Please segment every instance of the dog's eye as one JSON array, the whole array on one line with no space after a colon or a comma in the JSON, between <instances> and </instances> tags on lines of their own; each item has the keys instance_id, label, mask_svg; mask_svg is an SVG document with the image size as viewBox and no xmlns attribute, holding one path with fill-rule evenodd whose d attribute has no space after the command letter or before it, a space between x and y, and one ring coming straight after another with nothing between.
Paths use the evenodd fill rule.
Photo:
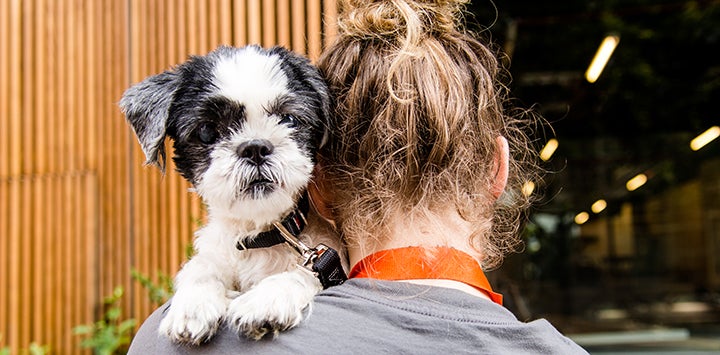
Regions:
<instances>
[{"instance_id":1,"label":"dog's eye","mask_svg":"<svg viewBox=\"0 0 720 355\"><path fill-rule=\"evenodd\" d=\"M294 115L288 114L283 114L280 121L278 122L281 124L285 124L291 127L295 127L297 124L297 119Z\"/></svg>"},{"instance_id":2,"label":"dog's eye","mask_svg":"<svg viewBox=\"0 0 720 355\"><path fill-rule=\"evenodd\" d=\"M210 124L202 124L197 131L198 140L205 144L213 144L220 137L214 125Z\"/></svg>"}]
</instances>

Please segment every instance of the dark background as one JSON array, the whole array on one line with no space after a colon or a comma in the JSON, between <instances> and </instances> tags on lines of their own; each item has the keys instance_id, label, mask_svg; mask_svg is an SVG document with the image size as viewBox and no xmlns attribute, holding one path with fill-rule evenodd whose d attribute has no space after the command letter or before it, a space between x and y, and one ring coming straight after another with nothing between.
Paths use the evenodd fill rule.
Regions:
<instances>
[{"instance_id":1,"label":"dark background","mask_svg":"<svg viewBox=\"0 0 720 355\"><path fill-rule=\"evenodd\" d=\"M548 122L532 136L538 152L551 137L559 140L559 148L548 162L540 164L548 171L544 180L536 183L539 200L530 213L530 221L524 230L525 249L509 257L501 268L490 273L492 284L505 295L506 306L522 319L549 318L564 334L655 329L690 330L688 342L659 345L676 351L705 350L720 351L720 342L687 343L699 339L720 338L720 257L720 231L720 138L696 152L690 149L689 141L712 126L720 125L720 54L720 1L635 0L617 1L544 1L522 0L495 2L477 0L469 3L469 27L505 51L510 91L518 106L535 110ZM584 74L605 35L617 34L621 41L596 83L586 82ZM625 238L631 233L632 252L619 255L610 243L605 250L588 252L600 239ZM577 213L590 210L591 204L601 197L607 201L607 209L599 214L590 213L590 222L579 227L572 220ZM595 351L641 349L657 351L657 345L642 344L587 348ZM627 180L639 173L648 175L648 183L632 193L624 187ZM676 312L686 305L696 306L697 312ZM598 231L607 225L607 235L597 237Z\"/></svg>"},{"instance_id":2,"label":"dark background","mask_svg":"<svg viewBox=\"0 0 720 355\"><path fill-rule=\"evenodd\" d=\"M516 0L500 2L473 1L468 8L474 13L473 27L503 48L509 57L510 87L520 106L534 108L553 126L536 137L539 150L548 139L555 137L561 144L547 167L552 173L543 189L548 201L544 208L563 210L586 210L598 196L620 200L630 198L624 188L625 181L639 172L648 171L652 176L644 193L691 178L696 174L697 160L718 155L718 148L712 147L695 154L689 149L689 140L710 127L720 123L717 106L720 101L720 64L718 51L720 42L720 1L665 1L651 0L599 1L546 1ZM600 78L592 84L584 80L584 73L604 36L611 33L619 34L620 42ZM516 36L508 35L514 29Z\"/></svg>"}]
</instances>

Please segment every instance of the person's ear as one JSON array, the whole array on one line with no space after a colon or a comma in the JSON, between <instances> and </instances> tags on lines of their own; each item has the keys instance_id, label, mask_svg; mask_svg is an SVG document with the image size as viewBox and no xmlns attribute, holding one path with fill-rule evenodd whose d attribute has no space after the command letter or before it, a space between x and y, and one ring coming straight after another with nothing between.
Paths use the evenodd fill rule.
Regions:
<instances>
[{"instance_id":1,"label":"person's ear","mask_svg":"<svg viewBox=\"0 0 720 355\"><path fill-rule=\"evenodd\" d=\"M330 193L325 184L327 183L324 177L320 163L317 163L314 168L313 174L313 178L308 185L308 194L310 202L318 214L329 223L334 226L335 226L331 205L332 201L329 195Z\"/></svg>"},{"instance_id":2,"label":"person's ear","mask_svg":"<svg viewBox=\"0 0 720 355\"><path fill-rule=\"evenodd\" d=\"M495 158L494 156L495 177L490 191L496 200L502 194L507 184L509 173L509 146L506 138L502 136L497 136L495 143L497 147Z\"/></svg>"}]
</instances>

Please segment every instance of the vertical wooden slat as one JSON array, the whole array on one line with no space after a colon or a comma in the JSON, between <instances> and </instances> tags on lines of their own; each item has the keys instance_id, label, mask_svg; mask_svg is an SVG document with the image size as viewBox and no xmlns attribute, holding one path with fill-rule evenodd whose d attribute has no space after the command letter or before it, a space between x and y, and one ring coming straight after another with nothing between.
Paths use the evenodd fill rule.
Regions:
<instances>
[{"instance_id":1,"label":"vertical wooden slat","mask_svg":"<svg viewBox=\"0 0 720 355\"><path fill-rule=\"evenodd\" d=\"M263 0L261 9L262 13L262 22L261 26L262 40L262 45L266 47L272 46L277 43L276 36L276 24L277 14L275 0Z\"/></svg>"},{"instance_id":2,"label":"vertical wooden slat","mask_svg":"<svg viewBox=\"0 0 720 355\"><path fill-rule=\"evenodd\" d=\"M11 179L9 195L10 205L12 206L9 221L9 231L8 235L9 241L8 255L9 265L9 279L8 286L9 298L8 311L9 319L8 324L13 325L18 325L20 321L19 309L18 304L20 299L19 280L20 270L19 272L20 262L19 248L20 230L20 216L19 212L21 204L20 197L20 183L18 179ZM20 333L18 327L8 327L5 337L7 342L11 348L17 348L20 344Z\"/></svg>"},{"instance_id":3,"label":"vertical wooden slat","mask_svg":"<svg viewBox=\"0 0 720 355\"><path fill-rule=\"evenodd\" d=\"M219 2L218 0L213 0L206 3L207 26L209 30L207 35L209 46L213 48L219 44L220 40L220 33L219 31L221 19L220 17Z\"/></svg>"},{"instance_id":4,"label":"vertical wooden slat","mask_svg":"<svg viewBox=\"0 0 720 355\"><path fill-rule=\"evenodd\" d=\"M42 135L46 159L41 159L44 176L42 180L43 189L45 194L44 213L48 218L45 222L49 230L52 226L53 238L48 238L48 242L57 238L56 232L58 219L54 196L56 191L55 180L50 178L51 173L59 171L57 155L58 151L57 143L60 135L58 130L60 113L58 108L61 92L58 88L57 76L60 69L57 65L56 57L61 55L62 47L57 45L57 41L48 39L59 36L58 23L60 14L58 2L45 0L43 4L44 10L47 15L43 20L44 32L43 37L43 53L53 53L53 57L48 60L44 61L45 70L40 72L48 73L44 77L44 106L41 113L50 113L40 118L48 133ZM45 297L42 308L45 317L43 321L48 332L45 340L54 347L58 348L57 321L60 317L57 313L58 304L56 297ZM57 252L46 254L44 271L48 276L59 272L55 264ZM53 294L58 291L57 277L49 278L43 279L43 287L47 294Z\"/></svg>"},{"instance_id":5,"label":"vertical wooden slat","mask_svg":"<svg viewBox=\"0 0 720 355\"><path fill-rule=\"evenodd\" d=\"M34 130L36 129L33 118L32 120L35 105L32 85L34 73L33 68L35 58L33 54L34 46L26 45L35 41L36 37L32 20L34 11L32 2L28 1L22 1L22 31L23 35L22 56L22 60L23 64L21 68L22 76L22 103L21 110L23 118L23 125L21 138L22 152L20 158L23 161L22 174L29 175L33 172L34 151L33 147L35 138Z\"/></svg>"},{"instance_id":6,"label":"vertical wooden slat","mask_svg":"<svg viewBox=\"0 0 720 355\"><path fill-rule=\"evenodd\" d=\"M9 182L6 176L0 175L0 233L8 237L0 238L0 285L7 285L5 290L0 292L0 334L4 338L0 339L0 344L6 344L9 321L8 313L9 315L9 293L8 266L9 257L8 246L9 233L8 224L9 196Z\"/></svg>"},{"instance_id":7,"label":"vertical wooden slat","mask_svg":"<svg viewBox=\"0 0 720 355\"><path fill-rule=\"evenodd\" d=\"M73 73L75 80L73 108L71 112L77 117L77 122L75 125L75 133L76 141L74 145L73 154L77 157L75 163L75 170L83 170L87 168L88 158L87 134L88 120L85 103L89 100L89 95L86 84L87 76L82 74L88 69L86 61L86 53L89 49L85 40L85 25L87 18L84 12L86 0L74 0L74 5L73 12L74 16L72 37L74 37L75 45L73 49Z\"/></svg>"},{"instance_id":8,"label":"vertical wooden slat","mask_svg":"<svg viewBox=\"0 0 720 355\"><path fill-rule=\"evenodd\" d=\"M307 0L307 32L308 50L307 54L310 59L314 61L319 58L322 47L322 38L321 34L322 28L322 11L321 0Z\"/></svg>"},{"instance_id":9,"label":"vertical wooden slat","mask_svg":"<svg viewBox=\"0 0 720 355\"><path fill-rule=\"evenodd\" d=\"M75 26L77 22L75 15L75 0L66 0L65 7L64 25L65 39L65 46L63 62L64 83L63 90L63 104L65 121L63 122L65 134L62 140L66 158L66 162L63 171L73 171L77 169L78 152L77 141L78 143L77 128L77 114L75 105L77 93L77 74L75 65L77 62L77 44L75 36Z\"/></svg>"},{"instance_id":10,"label":"vertical wooden slat","mask_svg":"<svg viewBox=\"0 0 720 355\"><path fill-rule=\"evenodd\" d=\"M233 45L238 46L244 45L248 43L247 16L247 1L243 0L233 0Z\"/></svg>"},{"instance_id":11,"label":"vertical wooden slat","mask_svg":"<svg viewBox=\"0 0 720 355\"><path fill-rule=\"evenodd\" d=\"M199 34L198 32L199 42L199 51L195 54L206 54L210 49L208 30L208 26L207 1L200 1L196 3L197 14L196 12L196 20L198 24Z\"/></svg>"},{"instance_id":12,"label":"vertical wooden slat","mask_svg":"<svg viewBox=\"0 0 720 355\"><path fill-rule=\"evenodd\" d=\"M231 0L220 0L219 9L217 10L220 12L216 15L219 19L219 27L220 35L219 40L221 44L228 45L232 44L233 31L232 26L232 11L228 11L231 9Z\"/></svg>"},{"instance_id":13,"label":"vertical wooden slat","mask_svg":"<svg viewBox=\"0 0 720 355\"><path fill-rule=\"evenodd\" d=\"M56 93L57 97L55 111L59 116L63 118L67 117L66 105L69 95L66 91L67 75L68 46L67 35L68 0L57 0L57 6L58 14L56 21L57 24L55 46L58 54L56 57L56 77L57 89ZM60 172L65 170L68 166L69 154L68 147L68 140L66 139L67 129L67 122L63 119L58 120L54 120L57 129L54 141L55 145L55 151L59 153L54 160L57 162L54 172Z\"/></svg>"},{"instance_id":14,"label":"vertical wooden slat","mask_svg":"<svg viewBox=\"0 0 720 355\"><path fill-rule=\"evenodd\" d=\"M85 293L85 288L89 286L85 279L88 273L84 248L94 236L87 234L82 221L81 214L88 218L92 218L92 214L84 208L84 200L82 184L88 168L88 150L87 141L89 121L87 114L85 102L92 100L88 91L87 78L83 73L89 69L86 54L91 49L86 42L87 4L87 0L74 0L73 12L74 14L73 35L76 44L73 50L74 62L74 72L76 76L75 99L73 105L75 114L77 118L75 133L78 140L75 145L76 149L73 153L78 155L75 168L72 193L75 203L72 210L71 218L68 222L73 224L74 232L70 243L75 260L70 263L73 276L73 284L78 286L72 288L72 298L68 300L73 306L73 312L69 329L83 321L86 306L83 297ZM73 336L70 330L71 347L76 349L79 343L77 337Z\"/></svg>"},{"instance_id":15,"label":"vertical wooden slat","mask_svg":"<svg viewBox=\"0 0 720 355\"><path fill-rule=\"evenodd\" d=\"M97 175L88 176L88 181L83 183L84 191L83 196L88 202L86 206L86 211L95 218L87 218L83 221L85 228L85 235L96 236L99 230L98 217L97 213L100 211L98 200L98 184ZM88 286L84 291L84 296L80 297L85 300L94 300L97 302L97 293L94 287L91 287L97 279L99 270L96 266L98 261L96 252L97 244L96 238L88 238L84 246L85 250L84 257L87 261L86 268L88 275L84 280ZM94 307L86 307L83 314L82 324L91 324L94 320Z\"/></svg>"},{"instance_id":16,"label":"vertical wooden slat","mask_svg":"<svg viewBox=\"0 0 720 355\"><path fill-rule=\"evenodd\" d=\"M54 323L55 318L53 303L54 298L45 296L55 291L52 286L52 281L56 278L49 278L45 275L51 275L56 271L52 262L53 256L57 253L46 253L43 259L43 275L45 276L42 282L42 290L45 294L41 295L43 302L41 309L42 309L44 329L47 334L43 339L48 344L55 344L54 339L55 332ZM41 178L43 207L41 215L45 216L43 221L48 231L54 231L54 215L55 211L52 201L53 189L52 182L46 174ZM45 246L39 246L45 250Z\"/></svg>"},{"instance_id":17,"label":"vertical wooden slat","mask_svg":"<svg viewBox=\"0 0 720 355\"><path fill-rule=\"evenodd\" d=\"M277 0L277 44L285 47L289 49L291 45L291 41L290 14L290 0Z\"/></svg>"},{"instance_id":18,"label":"vertical wooden slat","mask_svg":"<svg viewBox=\"0 0 720 355\"><path fill-rule=\"evenodd\" d=\"M52 295L50 307L51 313L49 321L54 331L50 339L52 345L62 351L62 335L60 331L62 328L62 310L64 306L60 294L62 291L62 270L60 266L62 258L62 251L61 246L57 245L55 253L50 253L48 260L51 265L51 275L58 275L49 279L49 288ZM60 179L50 178L50 196L48 196L49 203L52 205L52 214L49 220L49 224L53 226L55 239L64 237L61 221L62 221L62 206L60 202L62 199L62 187Z\"/></svg>"},{"instance_id":19,"label":"vertical wooden slat","mask_svg":"<svg viewBox=\"0 0 720 355\"><path fill-rule=\"evenodd\" d=\"M117 179L116 175L120 171L115 171L114 167L116 163L111 157L108 146L117 147L121 146L117 135L112 135L112 126L107 119L98 121L98 135L105 141L100 146L102 150L101 157L98 162L101 179L99 183L100 189L105 195L106 200L100 207L102 216L107 216L111 205L118 202L115 196L109 193L111 180ZM98 241L98 251L99 259L107 261L99 264L100 284L97 290L98 297L111 287L112 269L116 259L111 258L107 250L111 248L111 242L118 231L114 227L113 220L101 218L100 223L102 236ZM103 0L102 9L97 16L96 25L102 28L99 38L99 62L105 63L113 57L112 50L111 33L112 23L109 19L109 14L113 8L109 0ZM112 80L127 80L118 76L118 67L110 66L108 75L103 77L102 83L99 87L105 97L109 95ZM101 105L100 117L111 117L108 105ZM125 237L129 239L132 233L128 233ZM112 264L106 260L113 260ZM134 50L130 47L129 51Z\"/></svg>"},{"instance_id":20,"label":"vertical wooden slat","mask_svg":"<svg viewBox=\"0 0 720 355\"><path fill-rule=\"evenodd\" d=\"M35 235L35 229L32 222L33 209L32 198L32 187L33 181L29 178L23 178L19 180L22 189L21 196L21 201L22 213L20 227L22 235L18 235L20 238L20 282L21 286L19 304L15 305L20 309L20 323L16 325L20 333L20 344L29 344L31 340L31 309L32 291L31 287L32 281L32 269L34 266L30 251Z\"/></svg>"},{"instance_id":21,"label":"vertical wooden slat","mask_svg":"<svg viewBox=\"0 0 720 355\"><path fill-rule=\"evenodd\" d=\"M36 37L34 44L35 57L33 70L34 74L34 86L33 95L35 99L34 116L35 127L34 132L36 139L35 143L34 166L34 171L39 172L45 172L47 169L47 148L46 144L47 130L47 126L44 121L46 120L46 101L45 74L46 67L45 40L46 32L44 27L45 9L43 0L35 0L35 16L33 20Z\"/></svg>"},{"instance_id":22,"label":"vertical wooden slat","mask_svg":"<svg viewBox=\"0 0 720 355\"><path fill-rule=\"evenodd\" d=\"M66 117L70 118L67 123L68 141L68 154L70 158L67 166L64 170L68 172L63 178L65 185L64 208L67 213L63 222L66 226L66 235L61 247L64 251L64 285L75 285L75 287L63 287L63 300L65 304L63 328L64 347L66 352L72 352L74 340L70 331L75 323L79 310L74 300L78 286L76 265L81 261L76 260L78 251L74 248L75 240L78 236L78 229L73 215L80 212L76 203L77 197L75 193L75 179L82 154L75 153L78 149L77 141L79 136L78 131L83 118L76 105L78 93L79 81L77 77L77 66L78 57L76 52L78 46L76 34L76 27L79 20L76 12L77 8L74 0L68 0L68 20L66 34L68 41L68 58L67 63L68 80L66 91L70 95L66 99Z\"/></svg>"},{"instance_id":23,"label":"vertical wooden slat","mask_svg":"<svg viewBox=\"0 0 720 355\"><path fill-rule=\"evenodd\" d=\"M247 28L248 34L248 44L260 44L262 43L261 2L259 1L248 1L247 4L247 11L246 18L237 20L242 21L246 21L248 29Z\"/></svg>"},{"instance_id":24,"label":"vertical wooden slat","mask_svg":"<svg viewBox=\"0 0 720 355\"><path fill-rule=\"evenodd\" d=\"M58 64L58 106L56 111L62 119L58 120L58 138L59 166L55 176L58 177L58 218L56 226L57 237L64 242L57 244L59 253L56 266L57 277L59 281L55 292L57 303L55 311L57 315L57 333L59 350L65 352L69 348L68 338L65 332L69 315L69 305L65 302L68 298L69 288L65 287L68 273L68 251L69 237L72 233L68 220L70 218L69 209L67 205L68 191L66 179L62 179L62 173L71 170L74 158L71 153L73 136L72 125L67 122L71 114L70 103L75 97L69 82L75 78L69 78L71 55L73 39L70 33L72 22L71 0L62 0L58 2L60 9L58 40L59 47Z\"/></svg>"},{"instance_id":25,"label":"vertical wooden slat","mask_svg":"<svg viewBox=\"0 0 720 355\"><path fill-rule=\"evenodd\" d=\"M121 232L117 233L114 240L117 246L122 252L117 263L123 265L123 269L116 272L117 275L110 287L120 284L126 286L129 276L132 257L130 242L138 237L132 230L134 223L133 217L130 213L131 203L136 200L131 191L126 191L124 195L117 197L117 201L123 206L124 218L117 222ZM130 177L130 165L132 161L130 150L130 144L134 143L129 129L122 116L118 114L117 107L113 105L110 116L115 118L111 126L113 132L124 132L116 137L123 152L120 159L113 164L113 180L129 181ZM126 24L133 19L130 13L122 11L128 17L123 17L121 22L115 22L112 30L116 38L123 38L111 49L114 58L125 58L129 61L127 50L130 46ZM117 73L117 80L113 80L110 95L118 99L129 84L127 79L131 77L132 67L128 67L129 62L123 61ZM114 2L117 14L122 9L127 11L126 5ZM129 307L130 300L126 300L122 307Z\"/></svg>"},{"instance_id":26,"label":"vertical wooden slat","mask_svg":"<svg viewBox=\"0 0 720 355\"><path fill-rule=\"evenodd\" d=\"M111 147L103 145L111 154L107 157L113 159L107 163L102 182L104 191L113 192L104 204L102 220L106 220L107 225L104 237L100 239L102 244L103 276L104 284L98 293L99 299L108 294L118 285L127 286L127 274L129 270L129 256L128 247L135 232L129 230L127 201L131 198L126 188L119 191L114 186L125 186L128 163L127 127L119 116L116 104L120 97L119 89L128 86L127 59L128 48L126 38L127 32L127 12L129 7L135 8L138 4L109 0L105 2L104 22L105 26L104 54L105 58L101 63L114 63L112 73L106 84L105 96L113 98L104 103L104 122L103 137L107 137L112 143ZM121 303L124 310L130 309L132 296L130 290L126 286L127 295ZM102 72L102 64L97 69Z\"/></svg>"},{"instance_id":27,"label":"vertical wooden slat","mask_svg":"<svg viewBox=\"0 0 720 355\"><path fill-rule=\"evenodd\" d=\"M188 54L186 37L188 32L185 19L187 18L186 11L187 13L187 0L179 0L174 7L176 14L175 18L180 19L177 23L176 31L173 33L179 33L173 40L177 47L177 51L175 59L172 63L179 63L186 59L187 54Z\"/></svg>"},{"instance_id":28,"label":"vertical wooden slat","mask_svg":"<svg viewBox=\"0 0 720 355\"><path fill-rule=\"evenodd\" d=\"M59 82L58 77L60 69L58 57L62 55L63 47L58 44L60 40L47 40L47 53L55 53L54 57L48 61L48 70L47 101L48 112L52 112L53 115L58 115L58 103L60 100L60 95L58 87ZM58 152L59 148L57 143L60 138L59 129L59 119L47 119L48 132L53 132L47 136L47 146L48 152L53 158L48 160L47 172L56 172L60 170L59 165ZM49 15L46 24L48 38L53 38L50 36L59 36L59 25L62 14L60 12L60 1L46 1L45 5Z\"/></svg>"},{"instance_id":29,"label":"vertical wooden slat","mask_svg":"<svg viewBox=\"0 0 720 355\"><path fill-rule=\"evenodd\" d=\"M7 338L9 319L9 260L8 255L9 239L9 147L7 143L9 139L9 109L10 93L9 80L0 80L0 235L8 236L0 239L0 285L7 285L8 291L0 291L0 337L0 344L7 344ZM10 52L10 2L0 2L0 76L8 79L10 71L9 57L3 54Z\"/></svg>"},{"instance_id":30,"label":"vertical wooden slat","mask_svg":"<svg viewBox=\"0 0 720 355\"><path fill-rule=\"evenodd\" d=\"M187 41L188 54L197 54L196 50L198 41L197 37L197 33L198 29L195 20L194 22L194 17L196 14L195 8L196 0L185 0L185 17L186 31L184 35ZM133 15L138 16L138 13Z\"/></svg>"},{"instance_id":31,"label":"vertical wooden slat","mask_svg":"<svg viewBox=\"0 0 720 355\"><path fill-rule=\"evenodd\" d=\"M303 54L307 54L306 43L306 24L305 1L292 1L291 14L291 33L292 37L291 44L292 48L291 49L298 53Z\"/></svg>"},{"instance_id":32,"label":"vertical wooden slat","mask_svg":"<svg viewBox=\"0 0 720 355\"><path fill-rule=\"evenodd\" d=\"M61 253L58 264L58 273L57 278L61 280L58 290L55 294L61 306L57 310L60 316L59 326L58 330L61 337L60 346L61 352L69 352L71 348L71 342L69 330L72 326L70 323L74 311L71 300L73 287L66 287L71 284L72 276L70 275L72 272L71 262L73 258L72 242L74 231L71 221L72 202L74 199L72 195L72 180L67 176L61 176L59 180L60 186L60 197L59 205L60 207L59 236L63 242L58 244L57 247Z\"/></svg>"},{"instance_id":33,"label":"vertical wooden slat","mask_svg":"<svg viewBox=\"0 0 720 355\"><path fill-rule=\"evenodd\" d=\"M83 301L85 293L85 289L88 284L86 278L90 271L87 267L88 260L84 251L88 244L91 235L84 229L85 225L79 215L83 215L88 219L92 219L93 213L86 208L89 196L82 193L85 191L82 184L88 182L85 178L87 174L84 170L72 176L72 199L74 203L72 207L72 217L68 222L73 224L74 232L69 243L74 260L70 262L71 270L71 285L77 285L77 287L73 287L71 297L68 301L73 307L71 322L67 329L70 330L76 325L83 324L85 311L86 308ZM77 337L73 337L71 332L71 346L73 349L78 347Z\"/></svg>"},{"instance_id":34,"label":"vertical wooden slat","mask_svg":"<svg viewBox=\"0 0 720 355\"><path fill-rule=\"evenodd\" d=\"M97 146L98 138L97 132L98 120L98 111L100 93L96 89L96 83L98 76L96 64L98 61L97 54L98 10L97 1L87 1L85 4L87 10L84 17L85 21L85 27L83 31L85 35L85 45L86 49L83 54L86 63L83 67L88 69L83 71L86 82L86 87L88 98L85 102L85 111L87 115L87 132L84 139L87 145L85 166L90 169L95 170L98 168L98 156L99 147ZM111 98L111 103L116 101Z\"/></svg>"},{"instance_id":35,"label":"vertical wooden slat","mask_svg":"<svg viewBox=\"0 0 720 355\"><path fill-rule=\"evenodd\" d=\"M22 95L16 94L22 92L23 87L21 83L22 44L22 2L19 0L12 0L10 7L10 32L17 34L10 37L10 47L7 54L10 60L10 71L5 80L10 80L10 86L9 93L17 93L10 96L9 112L10 126L10 135L8 140L10 149L9 154L10 176L19 176L22 172L22 130L21 121Z\"/></svg>"},{"instance_id":36,"label":"vertical wooden slat","mask_svg":"<svg viewBox=\"0 0 720 355\"><path fill-rule=\"evenodd\" d=\"M9 212L11 204L9 195L10 189L9 185L10 165L9 143L10 125L10 80L0 80L0 235L7 237L0 238L0 285L7 285L4 291L0 290L0 337L0 344L8 344L8 336L10 320L9 311L10 288L9 275L9 259L10 235L9 224L10 216ZM10 52L10 26L10 1L0 1L0 77L9 79L11 67L9 57L5 54Z\"/></svg>"},{"instance_id":37,"label":"vertical wooden slat","mask_svg":"<svg viewBox=\"0 0 720 355\"><path fill-rule=\"evenodd\" d=\"M0 80L0 143L0 161L0 177L6 177L9 175L10 165L9 143L10 123L10 101L11 95L10 80ZM10 18L11 12L10 1L0 1L0 54L0 76L6 79L10 77L11 70L10 55L5 55L11 52L11 22Z\"/></svg>"},{"instance_id":38,"label":"vertical wooden slat","mask_svg":"<svg viewBox=\"0 0 720 355\"><path fill-rule=\"evenodd\" d=\"M46 251L45 246L50 243L50 231L47 221L47 202L43 200L47 197L46 178L39 177L34 180L34 189L32 202L35 207L33 217L36 230L36 241L32 244L33 266L33 305L32 330L34 340L43 343L47 343L49 334L53 331L48 327L49 310L45 299L48 292L46 276L49 269L45 255ZM36 36L34 43L35 58L33 71L35 76L33 95L36 101L34 114L36 143L35 142L34 172L43 173L48 170L48 158L49 152L47 144L48 131L47 119L47 84L45 79L47 71L46 54L48 31L46 27L47 9L44 0L35 0L35 16L33 20Z\"/></svg>"},{"instance_id":39,"label":"vertical wooden slat","mask_svg":"<svg viewBox=\"0 0 720 355\"><path fill-rule=\"evenodd\" d=\"M46 236L50 234L46 222L46 218L43 198L45 195L44 183L46 179L40 178L36 178L33 184L33 195L31 201L35 207L33 217L33 223L38 240L31 245L33 265L32 271L33 291L32 299L33 309L32 317L28 318L32 323L32 328L33 338L40 342L45 341L45 336L47 332L45 328L46 321L45 314L44 299L48 293L45 286L46 261L44 257L47 249L45 249L49 243Z\"/></svg>"},{"instance_id":40,"label":"vertical wooden slat","mask_svg":"<svg viewBox=\"0 0 720 355\"><path fill-rule=\"evenodd\" d=\"M8 235L9 241L9 279L8 290L10 294L9 301L9 324L20 324L19 305L20 296L19 292L20 256L19 252L20 246L20 209L22 205L20 198L20 182L16 179L12 179L10 186L10 196L11 206L9 222L10 230ZM15 95L11 96L9 105L10 109L9 120L10 118L9 157L18 157L22 156L20 141L22 127L20 117L21 95ZM19 93L22 89L20 81L21 45L21 35L10 36L10 48L8 54L10 61L10 71L7 77L10 82L10 92ZM21 4L19 0L15 0L10 3L10 33L21 34ZM18 348L20 341L20 333L18 328L9 328L6 337L11 348ZM21 159L10 159L9 176L18 177L21 173Z\"/></svg>"}]
</instances>

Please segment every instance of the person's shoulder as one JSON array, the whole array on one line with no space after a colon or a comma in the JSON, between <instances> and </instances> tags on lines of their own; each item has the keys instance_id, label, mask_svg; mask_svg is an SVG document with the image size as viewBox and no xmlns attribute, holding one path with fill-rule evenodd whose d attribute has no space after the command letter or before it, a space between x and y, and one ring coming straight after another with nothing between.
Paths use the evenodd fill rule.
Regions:
<instances>
[{"instance_id":1,"label":"person's shoulder","mask_svg":"<svg viewBox=\"0 0 720 355\"><path fill-rule=\"evenodd\" d=\"M238 335L226 326L222 326L215 337L201 346L189 347L174 344L157 332L158 326L168 305L159 308L144 323L132 343L130 354L160 353L165 354L207 354L242 353L265 354L332 353L357 354L379 352L393 352L434 353L441 352L464 353L537 353L569 354L582 353L582 349L563 336L548 321L521 322L509 311L501 306L456 290L421 286L405 283L363 279L352 279L343 284L320 292L300 324L273 337L267 336L259 341L249 340Z\"/></svg>"},{"instance_id":2,"label":"person's shoulder","mask_svg":"<svg viewBox=\"0 0 720 355\"><path fill-rule=\"evenodd\" d=\"M159 326L167 311L172 305L172 299L158 308L145 320L132 340L128 354L236 354L241 353L264 354L291 354L304 353L302 349L308 346L316 346L323 343L327 337L335 336L335 330L344 328L345 323L351 322L352 315L357 314L359 309L363 309L364 298L355 296L359 292L359 288L351 284L337 286L316 296L315 302L307 309L302 322L294 328L280 333L274 337L269 335L258 341L248 339L237 334L226 324L222 324L213 338L206 343L196 346L177 344L158 333Z\"/></svg>"}]
</instances>

